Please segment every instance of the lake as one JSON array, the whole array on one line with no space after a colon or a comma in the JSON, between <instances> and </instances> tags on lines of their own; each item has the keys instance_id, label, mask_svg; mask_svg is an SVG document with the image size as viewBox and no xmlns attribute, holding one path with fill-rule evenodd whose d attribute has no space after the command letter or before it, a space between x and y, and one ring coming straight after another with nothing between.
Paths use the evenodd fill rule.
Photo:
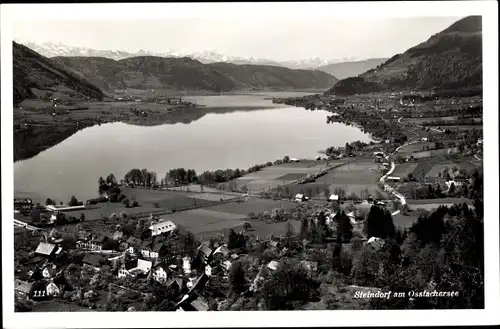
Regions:
<instances>
[{"instance_id":1,"label":"lake","mask_svg":"<svg viewBox=\"0 0 500 329\"><path fill-rule=\"evenodd\" d=\"M370 137L357 128L338 123L326 124L327 113L322 111L307 111L301 108L273 104L269 97L284 97L306 95L305 93L260 93L249 95L183 97L207 107L194 109L206 113L190 123L165 124L154 126L141 126L122 123L110 123L83 129L57 145L40 153L36 157L14 163L15 174L14 179L15 195L19 197L30 197L40 203L48 197L67 202L73 194L81 201L97 196L98 176L104 177L113 172L119 181L132 168L146 168L156 172L159 180L170 169L181 167L194 169L199 173L208 170L231 168L246 169L250 166L280 159L287 155L296 158L311 158L330 146L344 146L346 142L359 141L370 142Z\"/></svg>"}]
</instances>

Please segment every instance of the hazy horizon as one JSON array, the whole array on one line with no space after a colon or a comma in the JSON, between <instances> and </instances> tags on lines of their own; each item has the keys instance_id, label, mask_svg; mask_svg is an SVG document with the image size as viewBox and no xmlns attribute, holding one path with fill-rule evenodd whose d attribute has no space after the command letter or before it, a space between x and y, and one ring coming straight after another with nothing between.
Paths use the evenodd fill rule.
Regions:
<instances>
[{"instance_id":1,"label":"hazy horizon","mask_svg":"<svg viewBox=\"0 0 500 329\"><path fill-rule=\"evenodd\" d=\"M268 19L264 20L246 19L191 19L115 20L88 21L84 20L18 21L13 23L12 36L14 40L31 41L39 44L47 42L63 44L69 46L90 48L98 50L120 50L134 53L141 49L159 53L171 50L186 53L202 52L209 50L229 56L250 57L281 61L306 59L314 57L325 59L355 58L360 59L390 57L422 42L459 20L462 17L411 17L409 18L344 18L305 20Z\"/></svg>"}]
</instances>

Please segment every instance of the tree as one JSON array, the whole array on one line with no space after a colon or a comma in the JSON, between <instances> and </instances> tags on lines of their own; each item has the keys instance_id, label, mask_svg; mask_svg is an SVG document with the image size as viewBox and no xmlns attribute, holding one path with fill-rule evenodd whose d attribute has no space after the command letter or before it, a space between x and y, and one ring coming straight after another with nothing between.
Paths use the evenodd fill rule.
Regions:
<instances>
[{"instance_id":1,"label":"tree","mask_svg":"<svg viewBox=\"0 0 500 329\"><path fill-rule=\"evenodd\" d=\"M338 226L337 234L342 241L351 241L353 232L352 234L353 229L350 218L346 215L344 211L342 210L337 216L337 228Z\"/></svg>"},{"instance_id":2,"label":"tree","mask_svg":"<svg viewBox=\"0 0 500 329\"><path fill-rule=\"evenodd\" d=\"M109 186L113 186L117 185L117 181L116 178L113 173L111 173L107 176L106 181L106 182Z\"/></svg>"},{"instance_id":3,"label":"tree","mask_svg":"<svg viewBox=\"0 0 500 329\"><path fill-rule=\"evenodd\" d=\"M367 225L366 229L368 238L373 237L378 237L384 239L388 237L395 237L395 228L391 214L387 210L375 205L370 208L365 225Z\"/></svg>"},{"instance_id":4,"label":"tree","mask_svg":"<svg viewBox=\"0 0 500 329\"><path fill-rule=\"evenodd\" d=\"M241 261L235 261L231 266L229 274L229 281L232 292L236 294L240 294L246 290L246 287L247 283L245 277L245 273L243 265Z\"/></svg>"},{"instance_id":5,"label":"tree","mask_svg":"<svg viewBox=\"0 0 500 329\"><path fill-rule=\"evenodd\" d=\"M454 183L451 183L451 184L448 191L448 195L453 196L455 194L456 190L456 188Z\"/></svg>"},{"instance_id":6,"label":"tree","mask_svg":"<svg viewBox=\"0 0 500 329\"><path fill-rule=\"evenodd\" d=\"M124 198L126 199L123 199L122 203L124 204L126 208L129 208L130 206L130 200L128 198Z\"/></svg>"},{"instance_id":7,"label":"tree","mask_svg":"<svg viewBox=\"0 0 500 329\"><path fill-rule=\"evenodd\" d=\"M286 163L290 162L290 160L289 156L285 156L283 159L283 162Z\"/></svg>"},{"instance_id":8,"label":"tree","mask_svg":"<svg viewBox=\"0 0 500 329\"><path fill-rule=\"evenodd\" d=\"M80 221L85 221L85 214L83 213L81 213L80 217Z\"/></svg>"},{"instance_id":9,"label":"tree","mask_svg":"<svg viewBox=\"0 0 500 329\"><path fill-rule=\"evenodd\" d=\"M33 222L40 222L41 218L41 212L39 208L33 208L30 213L30 217Z\"/></svg>"},{"instance_id":10,"label":"tree","mask_svg":"<svg viewBox=\"0 0 500 329\"><path fill-rule=\"evenodd\" d=\"M298 305L307 302L312 297L317 294L318 282L311 279L303 267L292 264L284 263L278 269L264 285L261 291L261 295L265 302L266 308L269 310L289 310L296 309Z\"/></svg>"},{"instance_id":11,"label":"tree","mask_svg":"<svg viewBox=\"0 0 500 329\"><path fill-rule=\"evenodd\" d=\"M243 228L245 231L249 231L247 230L251 229L251 224L247 221L246 220L243 224Z\"/></svg>"},{"instance_id":12,"label":"tree","mask_svg":"<svg viewBox=\"0 0 500 329\"><path fill-rule=\"evenodd\" d=\"M307 219L303 219L301 220L300 237L303 239L307 238L309 233L308 230L309 229L308 225L308 221Z\"/></svg>"},{"instance_id":13,"label":"tree","mask_svg":"<svg viewBox=\"0 0 500 329\"><path fill-rule=\"evenodd\" d=\"M106 183L103 177L99 177L98 184L99 192L101 193L104 188L106 187Z\"/></svg>"},{"instance_id":14,"label":"tree","mask_svg":"<svg viewBox=\"0 0 500 329\"><path fill-rule=\"evenodd\" d=\"M55 205L55 203L52 199L48 198L47 197L45 204L46 205Z\"/></svg>"},{"instance_id":15,"label":"tree","mask_svg":"<svg viewBox=\"0 0 500 329\"><path fill-rule=\"evenodd\" d=\"M68 203L68 206L73 207L73 206L77 206L79 202L78 201L76 197L74 196L73 195Z\"/></svg>"}]
</instances>

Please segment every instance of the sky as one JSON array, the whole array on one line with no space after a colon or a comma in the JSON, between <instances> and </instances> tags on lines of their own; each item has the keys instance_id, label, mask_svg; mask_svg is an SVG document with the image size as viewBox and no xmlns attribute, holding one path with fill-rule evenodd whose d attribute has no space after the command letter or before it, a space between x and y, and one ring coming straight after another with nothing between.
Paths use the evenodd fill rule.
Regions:
<instances>
[{"instance_id":1,"label":"sky","mask_svg":"<svg viewBox=\"0 0 500 329\"><path fill-rule=\"evenodd\" d=\"M230 56L255 57L280 61L305 59L317 56L324 59L390 57L426 40L432 35L446 28L462 17L421 17L399 18L343 18L293 19L260 19L253 16L249 18L227 19L174 18L147 20L73 20L17 21L12 24L12 39L39 42L58 42L71 46L80 46L102 50L122 50L133 52L143 49L155 52L163 52L169 49L184 52L195 52L211 50Z\"/></svg>"}]
</instances>

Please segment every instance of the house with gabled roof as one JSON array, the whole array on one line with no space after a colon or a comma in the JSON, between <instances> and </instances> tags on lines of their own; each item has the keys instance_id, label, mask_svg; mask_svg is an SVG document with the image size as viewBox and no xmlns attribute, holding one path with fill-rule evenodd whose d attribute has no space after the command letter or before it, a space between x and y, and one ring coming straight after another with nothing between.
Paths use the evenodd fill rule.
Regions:
<instances>
[{"instance_id":1,"label":"house with gabled roof","mask_svg":"<svg viewBox=\"0 0 500 329\"><path fill-rule=\"evenodd\" d=\"M186 288L186 282L184 278L182 277L173 277L166 281L166 286L173 289L178 293L176 294L180 294L184 292Z\"/></svg>"},{"instance_id":2,"label":"house with gabled roof","mask_svg":"<svg viewBox=\"0 0 500 329\"><path fill-rule=\"evenodd\" d=\"M101 234L99 237L95 238L91 241L90 242L90 249L99 251L102 250L103 244L109 240L110 240L110 238L109 236L105 234Z\"/></svg>"},{"instance_id":3,"label":"house with gabled roof","mask_svg":"<svg viewBox=\"0 0 500 329\"><path fill-rule=\"evenodd\" d=\"M176 226L172 221L166 220L165 221L161 221L157 223L151 225L149 228L151 231L151 235L154 236L160 235L165 233L169 233L173 232L176 228Z\"/></svg>"},{"instance_id":4,"label":"house with gabled roof","mask_svg":"<svg viewBox=\"0 0 500 329\"><path fill-rule=\"evenodd\" d=\"M25 299L29 298L32 289L33 283L28 282L16 279L15 278L14 286L14 290L17 297Z\"/></svg>"},{"instance_id":5,"label":"house with gabled roof","mask_svg":"<svg viewBox=\"0 0 500 329\"><path fill-rule=\"evenodd\" d=\"M205 261L209 259L213 252L214 251L205 244L201 244L197 249L197 251L202 257Z\"/></svg>"}]
</instances>

